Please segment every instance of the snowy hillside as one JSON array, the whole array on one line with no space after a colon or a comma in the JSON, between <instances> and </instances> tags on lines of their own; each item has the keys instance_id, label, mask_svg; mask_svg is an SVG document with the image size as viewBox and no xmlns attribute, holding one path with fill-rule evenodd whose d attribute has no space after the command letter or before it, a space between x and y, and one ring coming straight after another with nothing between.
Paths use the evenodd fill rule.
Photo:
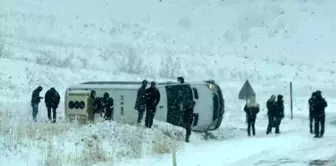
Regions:
<instances>
[{"instance_id":1,"label":"snowy hillside","mask_svg":"<svg viewBox=\"0 0 336 166\"><path fill-rule=\"evenodd\" d=\"M110 0L83 1L49 0L1 0L0 5L0 105L1 134L8 135L0 139L0 147L4 162L15 165L47 165L42 160L59 160L55 165L84 163L85 153L71 152L71 155L61 154L55 159L46 159L48 152L45 147L51 145L47 140L53 137L59 153L78 144L81 148L87 145L76 142L90 137L94 134L107 145L102 158L92 160L97 163L108 164L115 162L121 148L126 148L125 158L140 158L139 154L132 150L131 143L123 140L131 135L113 135L128 127L126 134L134 133L138 129L117 124L96 124L91 132L89 127L79 127L63 123L54 125L30 124L31 115L29 103L31 92L38 85L45 87L43 93L53 85L62 95L67 85L90 80L141 80L145 78L159 80L175 80L176 76L183 75L187 80L214 79L221 85L226 102L226 114L221 128L213 133L220 137L216 142L204 141L202 136L193 134L191 145L186 145L179 141L178 157L182 165L208 165L207 159L214 161L213 165L248 165L252 163L261 165L272 161L293 164L304 163L316 159L324 159L336 154L336 145L332 133L336 121L334 112L336 73L336 24L334 7L336 2L329 0L312 1L298 0L251 1L219 0L168 0L122 1ZM321 89L329 103L327 119L326 135L324 140L313 141L308 133L307 110L307 102L312 90ZM237 94L246 79L250 80L262 108L257 125L258 134L261 138L245 138L244 116L241 110L243 102L237 100ZM286 117L283 127L284 135L273 138L263 138L266 123L264 103L272 93L285 95ZM162 124L154 131L143 131L134 137L134 142L144 138L143 146L157 146L150 140L157 139L153 135L166 140L168 148L175 139L166 136L166 124ZM169 154L129 161L131 165L138 161L143 165L169 165L171 161ZM294 121L289 120L289 81L294 85ZM46 120L46 113L43 103L40 107L39 119ZM94 130L111 130L116 133L109 135ZM59 106L60 119L63 118L63 107ZM48 133L50 130L54 133L45 137L36 135ZM318 149L311 155L305 155L310 149ZM118 147L110 147L110 142L118 142ZM205 160L194 160L202 155ZM12 130L12 125L19 125ZM144 152L140 154L152 155Z\"/></svg>"}]
</instances>

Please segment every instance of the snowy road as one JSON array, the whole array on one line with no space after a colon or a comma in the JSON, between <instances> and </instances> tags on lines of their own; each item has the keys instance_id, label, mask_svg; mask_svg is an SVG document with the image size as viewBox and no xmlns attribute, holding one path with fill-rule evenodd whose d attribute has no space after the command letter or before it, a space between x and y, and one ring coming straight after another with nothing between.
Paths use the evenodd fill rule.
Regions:
<instances>
[{"instance_id":1,"label":"snowy road","mask_svg":"<svg viewBox=\"0 0 336 166\"><path fill-rule=\"evenodd\" d=\"M336 153L336 148L332 148L336 146L336 127L333 125L327 125L325 136L320 139L313 138L313 135L308 133L308 122L299 118L292 121L286 119L282 126L283 130L281 135L267 135L262 130L265 123L264 119L261 125L257 125L257 136L253 137L248 137L244 135L226 140L206 142L202 141L195 141L185 146L185 148L177 152L177 165L200 166L205 166L209 165L214 166L224 166L228 165L233 166L299 166L306 166L314 160L333 160L331 159ZM141 165L170 166L172 165L171 155L151 157L139 160L131 161L121 164L123 166L129 166L137 164ZM332 164L331 161L325 164Z\"/></svg>"}]
</instances>

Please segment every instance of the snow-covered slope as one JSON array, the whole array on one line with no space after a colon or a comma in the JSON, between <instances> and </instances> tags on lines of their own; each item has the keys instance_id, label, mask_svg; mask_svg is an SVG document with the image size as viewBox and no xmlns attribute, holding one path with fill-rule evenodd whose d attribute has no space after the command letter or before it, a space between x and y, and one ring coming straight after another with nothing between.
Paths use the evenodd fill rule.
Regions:
<instances>
[{"instance_id":1,"label":"snow-covered slope","mask_svg":"<svg viewBox=\"0 0 336 166\"><path fill-rule=\"evenodd\" d=\"M177 75L183 75L188 80L213 78L221 85L226 101L226 114L222 128L215 132L221 137L222 142L211 143L199 141L194 145L185 149L185 154L191 158L206 154L193 154L189 152L202 151L202 146L210 146L203 151L213 150L224 155L231 152L242 140L248 150L244 151L245 146L240 146L239 151L247 152L234 159L220 157L214 165L228 163L243 162L242 158L252 155L258 155L269 146L262 145L249 148L249 144L259 145L265 139L266 142L286 142L292 140L298 147L286 146L275 153L281 155L289 151L295 152L296 148L306 152L298 142L302 141L314 148L320 143L313 142L307 134L307 125L306 116L307 100L313 90L320 89L329 102L327 134L325 140L329 140L333 119L333 103L335 103L335 86L336 40L334 12L335 2L331 0L309 1L300 0L296 1L289 0L261 1L210 0L206 1L196 0L156 0L134 1L130 0L116 1L98 0L94 1L64 0L55 1L49 0L34 1L22 0L1 0L0 7L0 109L7 112L6 117L16 115L10 121L30 121L30 110L29 101L31 91L38 85L48 88L54 85L62 94L68 85L89 80L141 80L145 78L159 80L175 79ZM288 100L289 84L292 80L294 87L294 121L285 120L284 131L295 131L276 138L260 138L246 140L244 131L238 130L246 127L241 109L243 102L237 100L237 94L246 79L250 80L257 94L258 100L262 106L271 93L283 93L286 101L286 117L289 117ZM265 126L265 110L263 106L258 125L258 135L263 135ZM41 105L39 119L46 119L45 108ZM336 147L331 138L326 144L330 144L331 148ZM255 156L251 163L260 161ZM292 160L308 160L314 157L305 158ZM62 119L63 109L60 105L60 114ZM34 145L26 145L30 147L39 148ZM55 139L63 139L61 135ZM20 152L21 156L28 152ZM89 131L83 129L83 134ZM193 140L199 140L197 135ZM222 140L231 138L228 142ZM185 164L190 161L185 158ZM322 152L326 149L322 145ZM164 163L158 161L159 165Z\"/></svg>"}]
</instances>

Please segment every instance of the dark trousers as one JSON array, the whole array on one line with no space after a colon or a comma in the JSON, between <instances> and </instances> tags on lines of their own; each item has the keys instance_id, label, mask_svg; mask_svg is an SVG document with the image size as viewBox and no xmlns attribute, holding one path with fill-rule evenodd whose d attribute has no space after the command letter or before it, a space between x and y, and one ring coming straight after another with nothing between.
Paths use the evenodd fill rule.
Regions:
<instances>
[{"instance_id":1,"label":"dark trousers","mask_svg":"<svg viewBox=\"0 0 336 166\"><path fill-rule=\"evenodd\" d=\"M191 124L186 124L185 128L186 130L186 136L185 141L188 142L189 142L189 140L191 133Z\"/></svg>"},{"instance_id":2,"label":"dark trousers","mask_svg":"<svg viewBox=\"0 0 336 166\"><path fill-rule=\"evenodd\" d=\"M153 124L153 122L156 112L156 108L148 108L147 106L146 113L145 121L145 125L147 128L151 128Z\"/></svg>"},{"instance_id":3,"label":"dark trousers","mask_svg":"<svg viewBox=\"0 0 336 166\"><path fill-rule=\"evenodd\" d=\"M48 117L50 121L51 119L54 124L56 121L56 108L52 107L47 107L48 113ZM51 110L52 112L52 117L51 114Z\"/></svg>"},{"instance_id":4,"label":"dark trousers","mask_svg":"<svg viewBox=\"0 0 336 166\"><path fill-rule=\"evenodd\" d=\"M112 120L113 118L113 109L106 109L105 116L105 120Z\"/></svg>"},{"instance_id":5,"label":"dark trousers","mask_svg":"<svg viewBox=\"0 0 336 166\"><path fill-rule=\"evenodd\" d=\"M38 113L38 104L37 103L33 103L31 104L32 108L32 116L34 121L36 122L36 118Z\"/></svg>"},{"instance_id":6,"label":"dark trousers","mask_svg":"<svg viewBox=\"0 0 336 166\"><path fill-rule=\"evenodd\" d=\"M145 108L142 108L136 111L138 111L138 116L137 123L140 124L143 118L145 110Z\"/></svg>"},{"instance_id":7,"label":"dark trousers","mask_svg":"<svg viewBox=\"0 0 336 166\"><path fill-rule=\"evenodd\" d=\"M248 136L252 135L251 134L251 130L252 130L252 134L255 135L255 124L256 118L248 118L247 121L248 126L247 129Z\"/></svg>"},{"instance_id":8,"label":"dark trousers","mask_svg":"<svg viewBox=\"0 0 336 166\"><path fill-rule=\"evenodd\" d=\"M275 120L274 116L269 115L268 118L268 124L266 134L268 134L272 132L272 128L274 127L274 118Z\"/></svg>"},{"instance_id":9,"label":"dark trousers","mask_svg":"<svg viewBox=\"0 0 336 166\"><path fill-rule=\"evenodd\" d=\"M275 133L278 134L280 133L280 125L282 120L283 119L279 117L275 117L274 121Z\"/></svg>"},{"instance_id":10,"label":"dark trousers","mask_svg":"<svg viewBox=\"0 0 336 166\"><path fill-rule=\"evenodd\" d=\"M185 142L189 142L190 134L191 136L192 121L192 117L188 116L190 117L184 117L184 121L183 124L184 122L184 127L186 131L186 133Z\"/></svg>"},{"instance_id":11,"label":"dark trousers","mask_svg":"<svg viewBox=\"0 0 336 166\"><path fill-rule=\"evenodd\" d=\"M314 117L311 112L310 114L309 112L309 125L310 133L313 134L314 133L313 128Z\"/></svg>"},{"instance_id":12,"label":"dark trousers","mask_svg":"<svg viewBox=\"0 0 336 166\"><path fill-rule=\"evenodd\" d=\"M325 115L318 115L316 116L315 116L314 120L315 122L314 127L315 127L314 131L315 133L315 137L322 137L324 135L325 125ZM320 127L321 125L321 129L320 131Z\"/></svg>"}]
</instances>

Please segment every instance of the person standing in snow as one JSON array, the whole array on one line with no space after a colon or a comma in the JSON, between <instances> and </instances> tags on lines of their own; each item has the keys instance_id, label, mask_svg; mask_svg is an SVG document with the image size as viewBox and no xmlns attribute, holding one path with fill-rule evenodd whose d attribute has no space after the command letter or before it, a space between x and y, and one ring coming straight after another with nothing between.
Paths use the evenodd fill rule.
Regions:
<instances>
[{"instance_id":1,"label":"person standing in snow","mask_svg":"<svg viewBox=\"0 0 336 166\"><path fill-rule=\"evenodd\" d=\"M156 84L155 82L151 82L151 84L150 88L146 89L146 110L145 125L147 128L151 128L152 127L154 118L156 113L157 107L160 101L160 93L158 89L156 88Z\"/></svg>"},{"instance_id":2,"label":"person standing in snow","mask_svg":"<svg viewBox=\"0 0 336 166\"><path fill-rule=\"evenodd\" d=\"M314 125L315 129L314 130L315 134L315 138L318 138L323 137L325 129L325 109L328 105L325 99L323 98L320 90L316 91L315 94L316 96L313 111L315 124ZM321 125L321 129L320 131L320 127Z\"/></svg>"},{"instance_id":3,"label":"person standing in snow","mask_svg":"<svg viewBox=\"0 0 336 166\"><path fill-rule=\"evenodd\" d=\"M96 99L96 91L91 91L90 97L88 99L88 104L87 102L88 107L87 109L88 117L88 121L92 123L93 122L94 122L95 113L96 111L95 112L96 105L95 107Z\"/></svg>"},{"instance_id":4,"label":"person standing in snow","mask_svg":"<svg viewBox=\"0 0 336 166\"><path fill-rule=\"evenodd\" d=\"M246 114L247 120L247 125L248 123L247 130L248 136L251 136L251 131L252 129L252 134L254 137L255 133L255 125L257 114L258 114L260 110L260 106L259 105L256 101L255 97L251 97L246 105L245 104L244 110Z\"/></svg>"},{"instance_id":5,"label":"person standing in snow","mask_svg":"<svg viewBox=\"0 0 336 166\"><path fill-rule=\"evenodd\" d=\"M312 134L314 133L313 128L314 118L313 113L314 109L314 105L316 98L316 92L313 92L310 99L308 100L309 110L309 125L310 133Z\"/></svg>"},{"instance_id":6,"label":"person standing in snow","mask_svg":"<svg viewBox=\"0 0 336 166\"><path fill-rule=\"evenodd\" d=\"M276 128L275 131L276 134L280 134L280 126L281 122L284 117L284 106L283 95L280 94L277 96L277 100L275 104L274 118L275 116L274 127Z\"/></svg>"},{"instance_id":7,"label":"person standing in snow","mask_svg":"<svg viewBox=\"0 0 336 166\"><path fill-rule=\"evenodd\" d=\"M182 76L178 76L180 77L177 77L177 82L182 83L184 83L184 78Z\"/></svg>"},{"instance_id":8,"label":"person standing in snow","mask_svg":"<svg viewBox=\"0 0 336 166\"><path fill-rule=\"evenodd\" d=\"M45 103L47 108L48 114L48 116L49 120L53 122L54 124L56 121L56 109L57 109L60 102L60 97L59 93L55 90L55 88L51 87L53 88L51 88L46 92L45 97ZM53 114L52 118L51 116L51 111L52 109Z\"/></svg>"},{"instance_id":9,"label":"person standing in snow","mask_svg":"<svg viewBox=\"0 0 336 166\"><path fill-rule=\"evenodd\" d=\"M138 117L137 121L138 125L140 125L145 111L146 109L146 88L148 84L148 81L147 80L143 80L142 83L141 87L138 89L136 101L134 109L138 111Z\"/></svg>"},{"instance_id":10,"label":"person standing in snow","mask_svg":"<svg viewBox=\"0 0 336 166\"><path fill-rule=\"evenodd\" d=\"M193 119L194 108L196 104L196 102L194 101L190 101L185 108L184 112L183 117L184 126L186 130L186 133L185 142L189 142L189 139L191 134L191 130Z\"/></svg>"},{"instance_id":11,"label":"person standing in snow","mask_svg":"<svg viewBox=\"0 0 336 166\"><path fill-rule=\"evenodd\" d=\"M275 115L274 117L275 107L275 103L276 105L275 101L276 97L275 95L271 95L271 97L267 100L266 104L267 108L268 124L266 134L268 134L272 132L272 129L274 125L274 121Z\"/></svg>"},{"instance_id":12,"label":"person standing in snow","mask_svg":"<svg viewBox=\"0 0 336 166\"><path fill-rule=\"evenodd\" d=\"M112 120L113 110L113 100L110 96L109 98L109 94L107 92L105 93L104 94L102 101L103 105L104 109L103 107L105 113L104 116L105 120Z\"/></svg>"},{"instance_id":13,"label":"person standing in snow","mask_svg":"<svg viewBox=\"0 0 336 166\"><path fill-rule=\"evenodd\" d=\"M38 113L38 109L39 103L42 101L40 100L44 98L42 97L40 97L40 93L43 89L42 86L38 86L32 93L31 103L32 109L32 117L35 122L36 122L36 117Z\"/></svg>"}]
</instances>

